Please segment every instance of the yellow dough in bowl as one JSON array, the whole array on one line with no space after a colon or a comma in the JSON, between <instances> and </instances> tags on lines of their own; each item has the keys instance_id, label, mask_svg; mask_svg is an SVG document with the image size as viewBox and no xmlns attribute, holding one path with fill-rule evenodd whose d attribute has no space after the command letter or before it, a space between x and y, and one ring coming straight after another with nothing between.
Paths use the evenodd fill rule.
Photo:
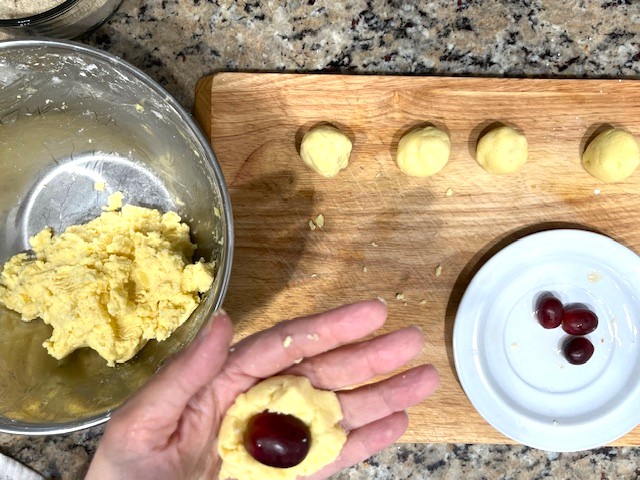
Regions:
<instances>
[{"instance_id":1,"label":"yellow dough in bowl","mask_svg":"<svg viewBox=\"0 0 640 480\"><path fill-rule=\"evenodd\" d=\"M396 160L399 167L404 173L410 176L421 177L426 177L434 175L442 170L448 161L451 149L451 142L448 134L442 130L432 126L413 130L403 136L399 141Z\"/></svg>"},{"instance_id":2,"label":"yellow dough in bowl","mask_svg":"<svg viewBox=\"0 0 640 480\"><path fill-rule=\"evenodd\" d=\"M218 439L218 451L223 461L219 479L254 480L294 480L300 476L307 476L316 472L337 458L346 440L346 433L339 423L343 417L341 408L337 395L333 392L315 389L306 377L284 375L266 379L239 396L227 412L221 426ZM290 415L298 418L308 426L311 434L311 444L308 454L300 464L288 468L278 468L265 465L256 460L249 454L244 445L244 436L249 422L252 417L265 411Z\"/></svg>"},{"instance_id":3,"label":"yellow dough in bowl","mask_svg":"<svg viewBox=\"0 0 640 480\"><path fill-rule=\"evenodd\" d=\"M325 177L333 177L337 175L339 171L347 167L352 148L352 143L344 134L332 126L324 125L313 128L305 134L301 143L300 151L300 155L304 163Z\"/></svg>"},{"instance_id":4,"label":"yellow dough in bowl","mask_svg":"<svg viewBox=\"0 0 640 480\"><path fill-rule=\"evenodd\" d=\"M640 163L640 146L636 138L630 133L622 129L612 128L601 133L587 146L582 158L582 163L585 170L593 176L603 182L617 182L625 180L634 172Z\"/></svg>"},{"instance_id":5,"label":"yellow dough in bowl","mask_svg":"<svg viewBox=\"0 0 640 480\"><path fill-rule=\"evenodd\" d=\"M87 224L72 226L56 236L49 227L29 239L34 255L20 253L11 258L4 266L0 280L0 302L21 314L23 320L29 321L39 317L53 328L52 336L42 344L53 357L61 359L80 347L90 347L103 357L110 366L130 360L150 339L165 340L187 320L200 301L199 294L211 289L215 266L202 260L192 265L191 260L196 247L190 240L188 227L175 212L162 213L157 210L127 205L120 211L113 211L121 204L122 194L113 194L109 200L109 210Z\"/></svg>"},{"instance_id":6,"label":"yellow dough in bowl","mask_svg":"<svg viewBox=\"0 0 640 480\"><path fill-rule=\"evenodd\" d=\"M492 174L506 174L514 172L520 169L527 162L528 156L528 147L526 138L523 134L508 126L501 126L491 130L482 137L477 144L476 155L476 161L488 172Z\"/></svg>"}]
</instances>

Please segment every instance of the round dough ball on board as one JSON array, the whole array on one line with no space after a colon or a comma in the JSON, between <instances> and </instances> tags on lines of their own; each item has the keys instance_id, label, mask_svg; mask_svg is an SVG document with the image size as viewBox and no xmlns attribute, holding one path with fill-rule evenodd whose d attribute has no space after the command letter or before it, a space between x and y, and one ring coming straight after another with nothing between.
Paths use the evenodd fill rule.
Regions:
<instances>
[{"instance_id":1,"label":"round dough ball on board","mask_svg":"<svg viewBox=\"0 0 640 480\"><path fill-rule=\"evenodd\" d=\"M601 133L593 139L584 152L582 158L582 165L587 172L599 180L606 183L623 181L634 172L640 163L640 146L637 140L631 133L619 128L611 128Z\"/></svg>"},{"instance_id":2,"label":"round dough ball on board","mask_svg":"<svg viewBox=\"0 0 640 480\"><path fill-rule=\"evenodd\" d=\"M482 137L477 144L476 153L476 161L488 172L492 174L506 174L514 172L518 170L527 162L528 156L528 147L526 138L523 134L512 128L507 126L501 126L491 130Z\"/></svg>"},{"instance_id":3,"label":"round dough ball on board","mask_svg":"<svg viewBox=\"0 0 640 480\"><path fill-rule=\"evenodd\" d=\"M434 175L442 170L448 161L451 149L451 142L448 134L442 130L432 126L413 130L404 135L399 141L396 160L401 171L410 176L421 177L426 177Z\"/></svg>"},{"instance_id":4,"label":"round dough ball on board","mask_svg":"<svg viewBox=\"0 0 640 480\"><path fill-rule=\"evenodd\" d=\"M339 171L347 167L352 147L351 141L340 131L334 127L327 125L321 125L313 128L308 132L303 137L300 149L300 155L304 163L325 177L333 177L337 175Z\"/></svg>"}]
</instances>

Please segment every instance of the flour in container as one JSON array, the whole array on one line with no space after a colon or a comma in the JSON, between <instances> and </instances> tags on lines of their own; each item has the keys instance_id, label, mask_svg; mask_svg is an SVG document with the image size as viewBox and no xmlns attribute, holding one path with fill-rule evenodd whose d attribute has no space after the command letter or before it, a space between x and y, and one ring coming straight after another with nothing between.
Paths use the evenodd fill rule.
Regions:
<instances>
[{"instance_id":1,"label":"flour in container","mask_svg":"<svg viewBox=\"0 0 640 480\"><path fill-rule=\"evenodd\" d=\"M26 17L42 13L63 4L66 0L2 0L0 3L0 18L9 19L13 19Z\"/></svg>"}]
</instances>

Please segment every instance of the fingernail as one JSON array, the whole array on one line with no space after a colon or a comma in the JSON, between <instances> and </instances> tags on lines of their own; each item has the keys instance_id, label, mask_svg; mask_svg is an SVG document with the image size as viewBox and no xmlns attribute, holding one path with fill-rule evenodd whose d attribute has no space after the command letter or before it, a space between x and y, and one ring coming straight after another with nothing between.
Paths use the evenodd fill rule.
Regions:
<instances>
[{"instance_id":1,"label":"fingernail","mask_svg":"<svg viewBox=\"0 0 640 480\"><path fill-rule=\"evenodd\" d=\"M223 308L219 308L213 315L213 317L214 319L220 316L225 316L227 315L226 311Z\"/></svg>"},{"instance_id":2,"label":"fingernail","mask_svg":"<svg viewBox=\"0 0 640 480\"><path fill-rule=\"evenodd\" d=\"M201 329L199 333L199 338L203 339L203 338L207 337L210 332L211 332L212 326L216 319L221 316L227 313L221 308L220 308L208 319Z\"/></svg>"},{"instance_id":3,"label":"fingernail","mask_svg":"<svg viewBox=\"0 0 640 480\"><path fill-rule=\"evenodd\" d=\"M377 300L382 303L386 305L387 303L385 299L381 297L377 297Z\"/></svg>"}]
</instances>

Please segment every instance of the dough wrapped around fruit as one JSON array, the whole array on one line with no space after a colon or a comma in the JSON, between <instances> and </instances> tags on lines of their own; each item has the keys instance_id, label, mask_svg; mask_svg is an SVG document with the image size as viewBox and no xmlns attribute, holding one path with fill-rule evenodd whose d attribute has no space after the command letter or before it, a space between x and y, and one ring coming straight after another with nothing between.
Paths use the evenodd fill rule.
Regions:
<instances>
[{"instance_id":1,"label":"dough wrapped around fruit","mask_svg":"<svg viewBox=\"0 0 640 480\"><path fill-rule=\"evenodd\" d=\"M338 456L346 440L346 433L339 423L343 417L339 400L334 392L315 389L306 377L284 375L266 379L239 396L224 417L218 437L218 451L223 461L219 479L254 480L293 480L311 475L334 461Z\"/></svg>"}]
</instances>

